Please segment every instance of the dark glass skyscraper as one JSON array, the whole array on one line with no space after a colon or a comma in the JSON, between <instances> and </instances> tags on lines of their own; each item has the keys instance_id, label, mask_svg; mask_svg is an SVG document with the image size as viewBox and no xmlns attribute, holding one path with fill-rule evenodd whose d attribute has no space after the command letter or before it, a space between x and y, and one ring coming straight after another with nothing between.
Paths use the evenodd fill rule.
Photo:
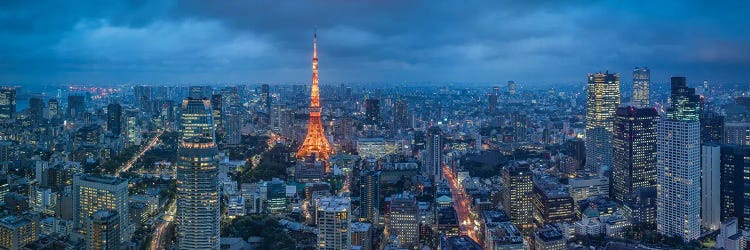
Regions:
<instances>
[{"instance_id":1,"label":"dark glass skyscraper","mask_svg":"<svg viewBox=\"0 0 750 250\"><path fill-rule=\"evenodd\" d=\"M36 123L41 123L44 119L45 106L44 101L42 97L36 96L29 98L29 115L30 119Z\"/></svg>"},{"instance_id":2,"label":"dark glass skyscraper","mask_svg":"<svg viewBox=\"0 0 750 250\"><path fill-rule=\"evenodd\" d=\"M80 95L70 95L69 97L68 95L67 112L67 117L71 119L76 119L82 116L85 111L86 106L85 108L84 96Z\"/></svg>"},{"instance_id":3,"label":"dark glass skyscraper","mask_svg":"<svg viewBox=\"0 0 750 250\"><path fill-rule=\"evenodd\" d=\"M378 99L374 99L368 98L365 102L365 111L366 119L365 123L371 125L377 125L379 121L380 117L380 102Z\"/></svg>"},{"instance_id":4,"label":"dark glass skyscraper","mask_svg":"<svg viewBox=\"0 0 750 250\"><path fill-rule=\"evenodd\" d=\"M398 100L394 103L393 120L393 125L394 129L404 129L409 128L408 109L408 104L406 100L400 99L402 100Z\"/></svg>"},{"instance_id":5,"label":"dark glass skyscraper","mask_svg":"<svg viewBox=\"0 0 750 250\"><path fill-rule=\"evenodd\" d=\"M116 103L112 103L107 106L107 129L112 135L117 136L121 135L122 129L122 108L120 104Z\"/></svg>"},{"instance_id":6,"label":"dark glass skyscraper","mask_svg":"<svg viewBox=\"0 0 750 250\"><path fill-rule=\"evenodd\" d=\"M750 192L750 146L726 145L721 147L720 152L720 201L721 205L720 216L722 222L727 220L732 217L737 217L738 229L742 230L746 230L750 229L750 198L748 195Z\"/></svg>"},{"instance_id":7,"label":"dark glass skyscraper","mask_svg":"<svg viewBox=\"0 0 750 250\"><path fill-rule=\"evenodd\" d=\"M611 179L612 187L610 195L613 199L621 203L638 188L656 187L656 182L657 124L659 117L658 112L653 108L638 108L632 107L618 107L614 120L613 141L614 150L613 155L612 178Z\"/></svg>"}]
</instances>

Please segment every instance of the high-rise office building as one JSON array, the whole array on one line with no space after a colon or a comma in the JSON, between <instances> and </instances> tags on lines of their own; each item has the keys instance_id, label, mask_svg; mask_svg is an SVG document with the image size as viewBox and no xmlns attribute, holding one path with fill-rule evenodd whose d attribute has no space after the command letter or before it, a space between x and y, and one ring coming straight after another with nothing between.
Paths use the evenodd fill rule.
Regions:
<instances>
[{"instance_id":1,"label":"high-rise office building","mask_svg":"<svg viewBox=\"0 0 750 250\"><path fill-rule=\"evenodd\" d=\"M627 196L633 193L637 188L646 187L656 187L656 181L657 124L659 117L658 112L653 108L638 108L630 106L631 107L620 107L616 110L616 114L614 119L613 140L613 148L612 185L610 196L615 200L623 204Z\"/></svg>"},{"instance_id":2,"label":"high-rise office building","mask_svg":"<svg viewBox=\"0 0 750 250\"><path fill-rule=\"evenodd\" d=\"M515 95L516 93L516 83L513 81L507 81L508 91L510 95Z\"/></svg>"},{"instance_id":3,"label":"high-rise office building","mask_svg":"<svg viewBox=\"0 0 750 250\"><path fill-rule=\"evenodd\" d=\"M86 226L87 233L86 238L86 249L97 250L105 250L120 249L120 219L118 213L112 210L99 210L93 214L87 219Z\"/></svg>"},{"instance_id":4,"label":"high-rise office building","mask_svg":"<svg viewBox=\"0 0 750 250\"><path fill-rule=\"evenodd\" d=\"M111 134L115 136L119 136L122 132L122 106L117 103L112 103L107 106L107 129Z\"/></svg>"},{"instance_id":5,"label":"high-rise office building","mask_svg":"<svg viewBox=\"0 0 750 250\"><path fill-rule=\"evenodd\" d=\"M373 246L373 233L374 229L371 223L359 222L352 222L351 226L352 246L357 246L361 250L369 250L373 249L372 244Z\"/></svg>"},{"instance_id":6,"label":"high-rise office building","mask_svg":"<svg viewBox=\"0 0 750 250\"><path fill-rule=\"evenodd\" d=\"M503 209L508 212L512 223L527 235L533 227L533 201L532 203L533 192L532 173L527 162L519 162L514 163L502 169L502 177L504 186L501 194L501 198Z\"/></svg>"},{"instance_id":7,"label":"high-rise office building","mask_svg":"<svg viewBox=\"0 0 750 250\"><path fill-rule=\"evenodd\" d=\"M699 121L699 117L701 104L701 100L699 95L695 94L695 89L687 86L687 82L685 77L671 77L671 85L670 106L667 111L666 116L667 119L682 121Z\"/></svg>"},{"instance_id":8,"label":"high-rise office building","mask_svg":"<svg viewBox=\"0 0 750 250\"><path fill-rule=\"evenodd\" d=\"M700 150L699 98L695 93L695 89L687 87L685 77L671 77L671 102L665 118L660 121L658 126L657 149L657 231L663 235L679 237L686 241L697 239L700 235L700 208L701 204L700 189L701 183Z\"/></svg>"},{"instance_id":9,"label":"high-rise office building","mask_svg":"<svg viewBox=\"0 0 750 250\"><path fill-rule=\"evenodd\" d=\"M427 132L427 156L425 160L426 164L425 168L427 175L433 177L433 181L434 179L437 184L437 180L442 179L443 149L443 135L441 130L437 127L431 127Z\"/></svg>"},{"instance_id":10,"label":"high-rise office building","mask_svg":"<svg viewBox=\"0 0 750 250\"><path fill-rule=\"evenodd\" d=\"M702 145L701 150L701 226L706 229L711 230L718 230L721 224L720 216L721 214L720 202L721 188L720 184L721 168L721 155L720 146L716 145Z\"/></svg>"},{"instance_id":11,"label":"high-rise office building","mask_svg":"<svg viewBox=\"0 0 750 250\"><path fill-rule=\"evenodd\" d=\"M598 172L603 167L611 167L613 150L612 145L612 135L613 123L616 109L620 104L620 78L618 74L612 74L607 72L603 73L588 74L585 138L586 150L586 166L589 171Z\"/></svg>"},{"instance_id":12,"label":"high-rise office building","mask_svg":"<svg viewBox=\"0 0 750 250\"><path fill-rule=\"evenodd\" d=\"M38 124L42 122L44 120L45 106L44 101L41 97L37 96L36 96L29 98L29 116L31 120Z\"/></svg>"},{"instance_id":13,"label":"high-rise office building","mask_svg":"<svg viewBox=\"0 0 750 250\"><path fill-rule=\"evenodd\" d=\"M71 119L77 119L81 117L85 113L86 109L84 96L80 95L70 95L69 97L68 95L67 110L67 117Z\"/></svg>"},{"instance_id":14,"label":"high-rise office building","mask_svg":"<svg viewBox=\"0 0 750 250\"><path fill-rule=\"evenodd\" d=\"M6 120L11 119L15 117L16 107L16 89L13 87L2 86L4 87L0 87L0 120Z\"/></svg>"},{"instance_id":15,"label":"high-rise office building","mask_svg":"<svg viewBox=\"0 0 750 250\"><path fill-rule=\"evenodd\" d=\"M58 117L59 119L59 101L56 99L50 99L48 102L48 111L49 119L54 120L56 120Z\"/></svg>"},{"instance_id":16,"label":"high-rise office building","mask_svg":"<svg viewBox=\"0 0 750 250\"><path fill-rule=\"evenodd\" d=\"M572 223L575 218L574 210L575 206L574 201L570 193L568 188L556 183L557 180L551 181L543 179L538 179L533 181L533 193L532 202L534 210L533 215L534 220L537 227L541 227L558 223Z\"/></svg>"},{"instance_id":17,"label":"high-rise office building","mask_svg":"<svg viewBox=\"0 0 750 250\"><path fill-rule=\"evenodd\" d=\"M179 249L219 249L220 215L219 187L218 182L218 150L215 142L213 118L209 100L188 98L183 101L181 121L182 125L182 137L178 148L179 160L177 167L177 244Z\"/></svg>"},{"instance_id":18,"label":"high-rise office building","mask_svg":"<svg viewBox=\"0 0 750 250\"><path fill-rule=\"evenodd\" d=\"M408 104L406 100L402 99L395 101L394 105L393 118L393 125L394 129L399 129L404 130L411 127L409 126L408 111Z\"/></svg>"},{"instance_id":19,"label":"high-rise office building","mask_svg":"<svg viewBox=\"0 0 750 250\"><path fill-rule=\"evenodd\" d=\"M224 109L223 108L223 98L221 94L213 94L210 99L211 109L213 119L215 127L223 130L222 121L223 121L222 117Z\"/></svg>"},{"instance_id":20,"label":"high-rise office building","mask_svg":"<svg viewBox=\"0 0 750 250\"><path fill-rule=\"evenodd\" d=\"M405 248L418 246L419 242L419 209L414 195L408 192L393 195L391 199L389 214L385 217L387 218L386 225L389 236L396 236L401 246Z\"/></svg>"},{"instance_id":21,"label":"high-rise office building","mask_svg":"<svg viewBox=\"0 0 750 250\"><path fill-rule=\"evenodd\" d=\"M648 67L640 68L636 67L633 71L633 88L632 105L638 108L645 108L650 106L650 100L649 96L650 90L650 71Z\"/></svg>"},{"instance_id":22,"label":"high-rise office building","mask_svg":"<svg viewBox=\"0 0 750 250\"><path fill-rule=\"evenodd\" d=\"M380 180L381 172L373 170L364 170L360 172L359 186L360 196L360 207L359 209L360 213L359 218L363 221L367 221L376 224L378 223L380 204L379 198L380 196Z\"/></svg>"},{"instance_id":23,"label":"high-rise office building","mask_svg":"<svg viewBox=\"0 0 750 250\"><path fill-rule=\"evenodd\" d=\"M270 181L262 182L262 190L265 190L266 196L267 207L270 213L277 214L283 213L286 209L286 186L285 182L278 178L274 178Z\"/></svg>"},{"instance_id":24,"label":"high-rise office building","mask_svg":"<svg viewBox=\"0 0 750 250\"><path fill-rule=\"evenodd\" d=\"M730 145L725 145L720 148L720 204L720 217L721 221L726 221L733 217L737 217L738 228L742 230L750 230L750 197L747 196L750 191L750 146Z\"/></svg>"},{"instance_id":25,"label":"high-rise office building","mask_svg":"<svg viewBox=\"0 0 750 250\"><path fill-rule=\"evenodd\" d=\"M350 220L351 218L350 199L346 197L329 196L318 199L316 212L318 230L317 241L317 250L328 250L349 249L352 243L351 236Z\"/></svg>"},{"instance_id":26,"label":"high-rise office building","mask_svg":"<svg viewBox=\"0 0 750 250\"><path fill-rule=\"evenodd\" d=\"M527 140L528 124L528 119L525 113L515 112L511 114L511 119L514 135L514 141L519 142L523 142Z\"/></svg>"},{"instance_id":27,"label":"high-rise office building","mask_svg":"<svg viewBox=\"0 0 750 250\"><path fill-rule=\"evenodd\" d=\"M365 116L366 118L365 123L371 125L376 125L379 123L380 119L380 100L371 98L369 98L365 100Z\"/></svg>"},{"instance_id":28,"label":"high-rise office building","mask_svg":"<svg viewBox=\"0 0 750 250\"><path fill-rule=\"evenodd\" d=\"M497 106L498 96L493 94L488 94L488 112L492 114L494 114L497 110Z\"/></svg>"},{"instance_id":29,"label":"high-rise office building","mask_svg":"<svg viewBox=\"0 0 750 250\"><path fill-rule=\"evenodd\" d=\"M261 89L261 104L263 109L266 113L270 112L271 108L271 103L272 103L270 95L270 86L267 84L262 84Z\"/></svg>"},{"instance_id":30,"label":"high-rise office building","mask_svg":"<svg viewBox=\"0 0 750 250\"><path fill-rule=\"evenodd\" d=\"M728 144L741 145L746 145L750 146L750 121L744 121L742 122L726 122L724 125L724 143Z\"/></svg>"},{"instance_id":31,"label":"high-rise office building","mask_svg":"<svg viewBox=\"0 0 750 250\"><path fill-rule=\"evenodd\" d=\"M701 128L701 144L718 144L724 142L724 128L725 120L724 116L720 115L715 112L706 110L702 110L700 118Z\"/></svg>"},{"instance_id":32,"label":"high-rise office building","mask_svg":"<svg viewBox=\"0 0 750 250\"><path fill-rule=\"evenodd\" d=\"M128 204L129 200L128 185L128 180L119 178L106 176L84 175L76 175L73 180L73 205L74 226L79 228L79 233L83 234L87 234L86 223L90 216L101 210L111 210L116 211L119 216L120 234L120 242L130 241L130 235L129 208Z\"/></svg>"}]
</instances>

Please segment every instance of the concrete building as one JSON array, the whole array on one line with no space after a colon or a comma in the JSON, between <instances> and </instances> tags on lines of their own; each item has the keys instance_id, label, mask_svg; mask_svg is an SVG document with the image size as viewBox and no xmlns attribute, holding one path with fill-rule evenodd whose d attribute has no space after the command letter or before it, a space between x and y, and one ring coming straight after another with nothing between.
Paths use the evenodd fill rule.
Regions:
<instances>
[{"instance_id":1,"label":"concrete building","mask_svg":"<svg viewBox=\"0 0 750 250\"><path fill-rule=\"evenodd\" d=\"M101 210L112 210L117 212L119 218L120 232L120 242L130 241L131 227L128 202L129 202L128 181L125 179L106 176L84 175L75 175L73 182L73 213L75 226L80 234L87 235L86 224L88 219L97 212Z\"/></svg>"},{"instance_id":2,"label":"concrete building","mask_svg":"<svg viewBox=\"0 0 750 250\"><path fill-rule=\"evenodd\" d=\"M318 202L316 213L318 230L317 239L317 250L330 250L347 249L351 248L352 243L351 236L351 216L350 199L346 197L329 196L321 198Z\"/></svg>"}]
</instances>

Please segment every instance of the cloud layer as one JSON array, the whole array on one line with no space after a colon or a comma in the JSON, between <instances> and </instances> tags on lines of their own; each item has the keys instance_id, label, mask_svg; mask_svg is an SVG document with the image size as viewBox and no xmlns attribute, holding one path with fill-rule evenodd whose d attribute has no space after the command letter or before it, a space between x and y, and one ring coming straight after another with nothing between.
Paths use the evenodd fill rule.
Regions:
<instances>
[{"instance_id":1,"label":"cloud layer","mask_svg":"<svg viewBox=\"0 0 750 250\"><path fill-rule=\"evenodd\" d=\"M750 3L743 1L719 4L702 1L481 1L349 1L335 0L313 1L222 1L178 0L66 1L34 1L8 0L0 3L0 83L33 84L70 82L103 83L141 82L147 83L308 82L312 30L318 27L321 82L503 82L511 79L532 84L582 82L587 72L607 70L623 73L625 81L630 81L627 72L637 66L650 66L655 81L665 80L668 75L685 75L692 79L707 79L720 82L746 82L750 75Z\"/></svg>"}]
</instances>

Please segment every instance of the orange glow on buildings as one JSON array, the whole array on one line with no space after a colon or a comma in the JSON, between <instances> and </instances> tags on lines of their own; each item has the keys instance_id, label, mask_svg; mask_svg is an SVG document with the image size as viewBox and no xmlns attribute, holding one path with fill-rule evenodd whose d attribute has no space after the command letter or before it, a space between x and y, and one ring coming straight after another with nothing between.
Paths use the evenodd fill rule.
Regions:
<instances>
[{"instance_id":1,"label":"orange glow on buildings","mask_svg":"<svg viewBox=\"0 0 750 250\"><path fill-rule=\"evenodd\" d=\"M309 110L310 115L307 134L303 143L296 155L299 159L311 155L316 155L316 159L321 159L328 160L329 155L333 153L332 147L327 140L323 128L323 124L321 118L321 113L322 109L320 105L319 97L318 74L317 41L317 37L315 33L314 38L314 48L312 62L312 77L311 100Z\"/></svg>"}]
</instances>

